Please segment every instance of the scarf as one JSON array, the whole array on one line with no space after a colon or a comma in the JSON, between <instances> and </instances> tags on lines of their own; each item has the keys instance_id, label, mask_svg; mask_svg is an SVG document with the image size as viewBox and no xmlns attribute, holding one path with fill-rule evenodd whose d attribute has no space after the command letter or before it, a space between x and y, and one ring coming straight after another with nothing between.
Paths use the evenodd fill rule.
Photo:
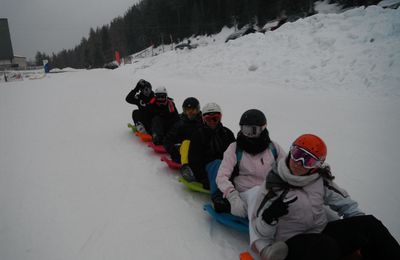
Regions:
<instances>
[{"instance_id":1,"label":"scarf","mask_svg":"<svg viewBox=\"0 0 400 260\"><path fill-rule=\"evenodd\" d=\"M278 163L278 173L282 180L290 184L291 185L298 187L303 187L314 181L320 177L320 175L319 174L315 174L300 176L293 175L290 171L286 163L286 160L280 160Z\"/></svg>"},{"instance_id":2,"label":"scarf","mask_svg":"<svg viewBox=\"0 0 400 260\"><path fill-rule=\"evenodd\" d=\"M271 142L268 131L267 129L264 129L258 138L251 138L244 136L242 132L240 131L238 132L237 139L237 146L244 151L250 154L254 155L262 152L267 149L269 145Z\"/></svg>"}]
</instances>

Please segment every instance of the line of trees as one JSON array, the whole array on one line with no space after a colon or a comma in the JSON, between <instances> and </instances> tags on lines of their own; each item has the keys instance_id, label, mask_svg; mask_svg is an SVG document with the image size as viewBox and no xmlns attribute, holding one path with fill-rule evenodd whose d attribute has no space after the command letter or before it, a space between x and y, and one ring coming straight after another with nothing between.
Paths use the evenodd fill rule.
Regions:
<instances>
[{"instance_id":1,"label":"line of trees","mask_svg":"<svg viewBox=\"0 0 400 260\"><path fill-rule=\"evenodd\" d=\"M112 61L114 57L114 52L118 50L122 57L142 50L151 45L157 46L161 44L168 44L193 35L207 35L217 33L225 26L234 26L241 27L246 24L262 26L268 21L274 19L284 12L289 16L294 15L306 16L313 13L314 0L143 0L128 9L124 16L115 18L109 25L105 25L95 30L91 28L87 39L83 37L79 44L70 50L63 50L56 54L48 55L44 53L37 52L35 59L37 65L41 65L43 59L49 60L50 66L60 68L68 67L81 68L96 68L103 67L105 63ZM345 6L351 6L375 4L380 0L330 0Z\"/></svg>"}]
</instances>

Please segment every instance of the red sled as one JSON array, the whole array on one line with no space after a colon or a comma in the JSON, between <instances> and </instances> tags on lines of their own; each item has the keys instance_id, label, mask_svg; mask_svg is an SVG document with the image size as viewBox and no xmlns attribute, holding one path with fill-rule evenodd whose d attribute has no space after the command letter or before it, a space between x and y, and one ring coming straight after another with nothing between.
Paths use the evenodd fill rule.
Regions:
<instances>
[{"instance_id":1,"label":"red sled","mask_svg":"<svg viewBox=\"0 0 400 260\"><path fill-rule=\"evenodd\" d=\"M180 169L182 165L178 163L173 161L166 156L162 156L160 160L165 162L168 166L169 167L172 169Z\"/></svg>"},{"instance_id":2,"label":"red sled","mask_svg":"<svg viewBox=\"0 0 400 260\"><path fill-rule=\"evenodd\" d=\"M163 145L156 145L152 142L150 142L149 144L148 142L148 147L152 148L156 153L166 153L166 151Z\"/></svg>"}]
</instances>

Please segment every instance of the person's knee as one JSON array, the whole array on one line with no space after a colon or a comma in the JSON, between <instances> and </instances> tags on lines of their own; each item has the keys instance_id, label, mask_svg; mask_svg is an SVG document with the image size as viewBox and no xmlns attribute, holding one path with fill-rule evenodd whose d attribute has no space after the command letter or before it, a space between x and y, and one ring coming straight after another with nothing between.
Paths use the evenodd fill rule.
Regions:
<instances>
[{"instance_id":1,"label":"person's knee","mask_svg":"<svg viewBox=\"0 0 400 260\"><path fill-rule=\"evenodd\" d=\"M371 224L375 224L382 225L382 222L375 217L376 216L370 215L365 215L364 217L366 222Z\"/></svg>"},{"instance_id":2,"label":"person's knee","mask_svg":"<svg viewBox=\"0 0 400 260\"><path fill-rule=\"evenodd\" d=\"M367 227L382 227L384 226L383 223L374 216L372 215L362 215L364 216L360 216L354 217L359 220L362 226Z\"/></svg>"}]
</instances>

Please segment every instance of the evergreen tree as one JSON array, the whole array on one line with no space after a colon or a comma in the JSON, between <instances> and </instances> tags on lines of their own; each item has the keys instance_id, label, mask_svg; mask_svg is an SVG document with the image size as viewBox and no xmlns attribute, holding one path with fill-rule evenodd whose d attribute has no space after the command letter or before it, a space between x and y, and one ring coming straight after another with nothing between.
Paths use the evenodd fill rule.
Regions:
<instances>
[{"instance_id":1,"label":"evergreen tree","mask_svg":"<svg viewBox=\"0 0 400 260\"><path fill-rule=\"evenodd\" d=\"M37 52L35 58L36 65L42 65L42 59L49 59L52 66L62 68L68 66L78 68L90 68L103 67L104 63L114 60L114 52L118 50L122 56L135 53L144 49L153 44L156 46L163 43L171 43L170 36L176 41L195 35L213 34L219 32L223 26L236 26L241 27L248 24L257 25L261 27L267 22L275 19L284 13L290 16L294 15L303 17L312 13L315 0L192 0L143 0L128 9L124 16L115 18L111 23L95 30L90 28L88 39L83 38L79 44L70 50L64 50L50 57L44 53ZM346 7L351 6L376 4L380 0L330 0Z\"/></svg>"},{"instance_id":2,"label":"evergreen tree","mask_svg":"<svg viewBox=\"0 0 400 260\"><path fill-rule=\"evenodd\" d=\"M108 62L112 61L114 57L113 58L114 54L111 48L111 40L110 38L108 26L103 26L100 30L100 37L101 49L105 61Z\"/></svg>"}]
</instances>

